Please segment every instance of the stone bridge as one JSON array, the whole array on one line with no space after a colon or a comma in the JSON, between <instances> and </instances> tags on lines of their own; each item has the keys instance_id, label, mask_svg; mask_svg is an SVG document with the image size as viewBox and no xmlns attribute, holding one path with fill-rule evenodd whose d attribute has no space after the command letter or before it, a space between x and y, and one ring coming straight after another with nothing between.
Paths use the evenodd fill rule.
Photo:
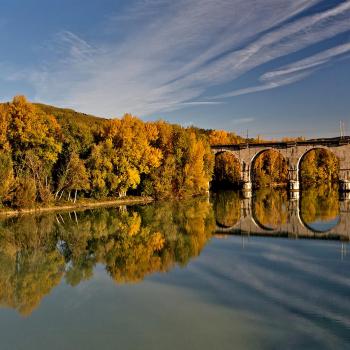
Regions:
<instances>
[{"instance_id":1,"label":"stone bridge","mask_svg":"<svg viewBox=\"0 0 350 350\"><path fill-rule=\"evenodd\" d=\"M314 229L306 223L304 222L300 212L300 201L298 200L288 201L287 208L288 213L286 222L274 227L267 227L260 223L254 214L253 205L253 199L249 198L241 200L241 213L240 218L236 224L231 227L224 227L218 223L216 227L216 234L224 234L262 236L278 236L294 238L307 238L330 239L338 239L344 241L350 241L350 201L346 200L340 201L339 214L338 220L335 226L326 231L319 231Z\"/></svg>"},{"instance_id":2,"label":"stone bridge","mask_svg":"<svg viewBox=\"0 0 350 350\"><path fill-rule=\"evenodd\" d=\"M222 145L212 146L212 150L215 155L224 152L230 152L239 160L241 167L241 180L244 190L250 191L252 187L252 171L254 162L259 155L266 151L271 149L279 151L286 161L288 168L289 187L291 191L299 191L300 171L300 165L303 158L309 151L316 149L326 149L334 154L338 158L340 167L339 173L340 185L340 189L344 191L350 191L350 136L345 137L316 139L304 141L255 143L251 143L230 145Z\"/></svg>"}]
</instances>

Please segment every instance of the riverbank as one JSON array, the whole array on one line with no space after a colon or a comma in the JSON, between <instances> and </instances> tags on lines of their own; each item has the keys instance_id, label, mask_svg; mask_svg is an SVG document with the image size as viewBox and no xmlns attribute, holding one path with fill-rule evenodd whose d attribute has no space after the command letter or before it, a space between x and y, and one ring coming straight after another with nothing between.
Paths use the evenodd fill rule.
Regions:
<instances>
[{"instance_id":1,"label":"riverbank","mask_svg":"<svg viewBox=\"0 0 350 350\"><path fill-rule=\"evenodd\" d=\"M155 200L151 197L145 197L129 196L131 197L118 198L114 198L101 200L85 199L79 200L75 203L71 202L60 202L54 205L42 207L38 206L31 208L16 209L10 208L6 208L0 209L0 217L16 216L24 214L35 214L48 212L61 211L69 211L85 209L90 209L100 207L108 207L128 205L147 204L152 202Z\"/></svg>"}]
</instances>

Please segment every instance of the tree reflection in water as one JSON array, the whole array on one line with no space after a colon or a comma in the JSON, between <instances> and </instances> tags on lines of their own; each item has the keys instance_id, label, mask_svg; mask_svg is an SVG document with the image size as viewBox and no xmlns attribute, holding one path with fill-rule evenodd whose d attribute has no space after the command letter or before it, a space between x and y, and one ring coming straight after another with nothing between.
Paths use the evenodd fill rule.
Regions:
<instances>
[{"instance_id":1,"label":"tree reflection in water","mask_svg":"<svg viewBox=\"0 0 350 350\"><path fill-rule=\"evenodd\" d=\"M170 202L161 202L150 205L137 207L88 210L74 213L55 213L39 216L26 216L6 219L0 222L0 306L17 309L21 315L27 315L37 308L44 296L49 294L63 279L70 285L75 286L93 276L94 267L98 264L104 265L107 272L117 283L139 282L149 274L168 271L177 265L184 266L194 257L198 256L216 229L216 224L222 227L232 227L239 222L243 203L239 193L234 191L224 191L213 194L211 205L206 197ZM338 188L323 186L302 191L299 207L301 220L310 227L315 223L325 221L333 223L339 216ZM255 221L267 229L275 229L289 221L289 204L287 192L268 189L262 189L256 192L251 202L252 214Z\"/></svg>"},{"instance_id":2,"label":"tree reflection in water","mask_svg":"<svg viewBox=\"0 0 350 350\"><path fill-rule=\"evenodd\" d=\"M335 225L336 225L339 218L340 211L339 204L339 192L338 187L330 184L324 184L316 187L311 187L302 192L300 207L300 215L303 222L313 229L313 224L316 225L314 229L319 230L320 223L323 224L324 231L331 229Z\"/></svg>"},{"instance_id":3,"label":"tree reflection in water","mask_svg":"<svg viewBox=\"0 0 350 350\"><path fill-rule=\"evenodd\" d=\"M288 219L288 199L287 192L282 190L274 190L270 188L263 188L256 191L255 196L253 200L253 215L256 222L265 227L273 229L279 228L278 227L283 224L286 224Z\"/></svg>"},{"instance_id":4,"label":"tree reflection in water","mask_svg":"<svg viewBox=\"0 0 350 350\"><path fill-rule=\"evenodd\" d=\"M298 210L300 219L298 224L306 226L310 230L316 232L326 232L336 226L339 220L339 194L337 186L325 185L321 185L317 187L310 187L306 190L301 192L300 200L292 201L289 200L287 191L281 189L263 188L254 192L252 199L244 199L235 191L221 191L213 194L212 199L216 222L219 228L233 228L240 222L241 209L251 207L245 215L249 215L254 222L263 230L270 231L275 231L281 229L288 229L287 224L292 222L292 217Z\"/></svg>"},{"instance_id":5,"label":"tree reflection in water","mask_svg":"<svg viewBox=\"0 0 350 350\"><path fill-rule=\"evenodd\" d=\"M218 225L225 228L232 227L240 220L241 210L240 212L241 206L240 202L241 200L239 191L220 191L213 194L213 205L216 221Z\"/></svg>"},{"instance_id":6,"label":"tree reflection in water","mask_svg":"<svg viewBox=\"0 0 350 350\"><path fill-rule=\"evenodd\" d=\"M44 296L60 283L63 277L72 287L92 277L95 265L99 263L104 265L110 276L118 283L139 281L151 273L167 271L176 265L185 266L191 258L197 256L210 238L215 228L215 221L211 206L206 199L198 198L185 201L155 204L143 207L103 209L73 213L50 214L43 216L28 216L3 220L0 225L0 306L15 308L23 315L28 315L37 308Z\"/></svg>"}]
</instances>

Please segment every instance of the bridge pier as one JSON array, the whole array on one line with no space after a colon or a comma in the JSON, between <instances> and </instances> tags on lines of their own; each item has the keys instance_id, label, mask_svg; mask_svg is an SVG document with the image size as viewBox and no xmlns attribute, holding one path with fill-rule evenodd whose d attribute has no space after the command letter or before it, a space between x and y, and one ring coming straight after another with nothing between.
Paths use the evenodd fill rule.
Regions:
<instances>
[{"instance_id":1,"label":"bridge pier","mask_svg":"<svg viewBox=\"0 0 350 350\"><path fill-rule=\"evenodd\" d=\"M350 201L350 192L346 192L342 191L340 193L340 200L345 202L346 200L347 202Z\"/></svg>"},{"instance_id":2,"label":"bridge pier","mask_svg":"<svg viewBox=\"0 0 350 350\"><path fill-rule=\"evenodd\" d=\"M295 201L299 200L300 196L300 192L298 191L289 191L289 198L291 201Z\"/></svg>"},{"instance_id":3,"label":"bridge pier","mask_svg":"<svg viewBox=\"0 0 350 350\"><path fill-rule=\"evenodd\" d=\"M252 196L252 182L243 182L242 189L243 197L246 199L250 199Z\"/></svg>"},{"instance_id":4,"label":"bridge pier","mask_svg":"<svg viewBox=\"0 0 350 350\"><path fill-rule=\"evenodd\" d=\"M252 182L248 181L250 182L243 182L243 186L242 187L243 191L252 191Z\"/></svg>"},{"instance_id":5,"label":"bridge pier","mask_svg":"<svg viewBox=\"0 0 350 350\"><path fill-rule=\"evenodd\" d=\"M289 190L292 192L298 192L300 189L300 182L297 180L290 180L289 183Z\"/></svg>"},{"instance_id":6,"label":"bridge pier","mask_svg":"<svg viewBox=\"0 0 350 350\"><path fill-rule=\"evenodd\" d=\"M350 192L350 180L340 180L339 183L339 188L341 192Z\"/></svg>"}]
</instances>

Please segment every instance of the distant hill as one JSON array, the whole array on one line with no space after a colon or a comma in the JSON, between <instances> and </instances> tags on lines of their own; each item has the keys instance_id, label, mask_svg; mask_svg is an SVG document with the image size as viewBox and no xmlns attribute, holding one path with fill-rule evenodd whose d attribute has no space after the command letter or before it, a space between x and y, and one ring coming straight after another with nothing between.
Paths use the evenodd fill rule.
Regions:
<instances>
[{"instance_id":1,"label":"distant hill","mask_svg":"<svg viewBox=\"0 0 350 350\"><path fill-rule=\"evenodd\" d=\"M107 119L75 111L76 110L65 108L61 108L49 105L38 103L32 103L47 114L55 116L58 121L62 125L69 123L69 124L73 122L77 124L87 124L91 126L101 126Z\"/></svg>"}]
</instances>

